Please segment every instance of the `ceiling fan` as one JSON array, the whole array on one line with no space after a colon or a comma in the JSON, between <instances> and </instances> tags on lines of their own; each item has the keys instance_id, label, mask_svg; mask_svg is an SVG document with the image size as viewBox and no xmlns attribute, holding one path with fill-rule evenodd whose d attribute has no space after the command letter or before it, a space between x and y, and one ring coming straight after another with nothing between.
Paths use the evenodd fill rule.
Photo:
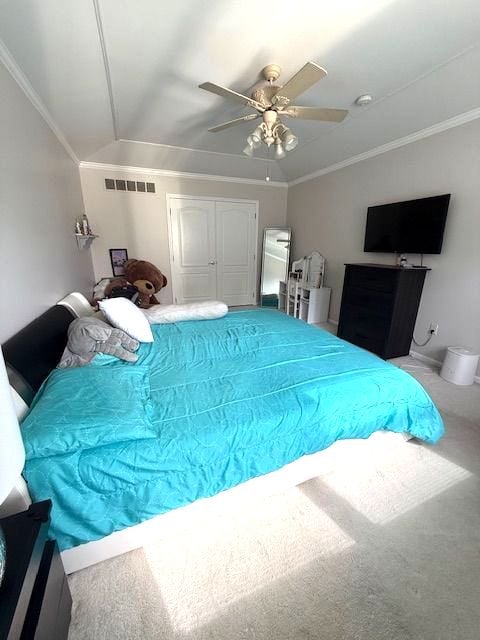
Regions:
<instances>
[{"instance_id":1,"label":"ceiling fan","mask_svg":"<svg viewBox=\"0 0 480 640\"><path fill-rule=\"evenodd\" d=\"M257 113L251 113L207 129L211 132L218 132L246 121L254 120L261 117L262 121L247 138L247 145L243 151L248 156L253 156L254 149L258 148L263 141L268 147L275 145L275 159L285 158L285 152L294 149L298 143L298 138L281 121L279 116L303 119L336 122L341 122L349 112L343 109L335 109L290 105L291 100L297 97L327 75L327 71L313 62L308 62L283 86L274 84L280 76L281 70L280 66L276 64L269 64L262 70L262 74L268 84L254 90L249 97L225 87L209 82L199 85L200 88L220 96L228 98L255 109Z\"/></svg>"}]
</instances>

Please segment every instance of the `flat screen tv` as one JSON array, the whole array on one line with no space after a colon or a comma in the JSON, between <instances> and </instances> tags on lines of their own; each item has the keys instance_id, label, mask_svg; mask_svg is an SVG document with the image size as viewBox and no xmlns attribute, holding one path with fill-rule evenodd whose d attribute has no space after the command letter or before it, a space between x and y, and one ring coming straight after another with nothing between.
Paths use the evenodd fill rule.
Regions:
<instances>
[{"instance_id":1,"label":"flat screen tv","mask_svg":"<svg viewBox=\"0 0 480 640\"><path fill-rule=\"evenodd\" d=\"M439 254L441 250L446 219L451 193L437 196L369 207L367 212L367 216L364 248L365 252L432 254Z\"/></svg>"}]
</instances>

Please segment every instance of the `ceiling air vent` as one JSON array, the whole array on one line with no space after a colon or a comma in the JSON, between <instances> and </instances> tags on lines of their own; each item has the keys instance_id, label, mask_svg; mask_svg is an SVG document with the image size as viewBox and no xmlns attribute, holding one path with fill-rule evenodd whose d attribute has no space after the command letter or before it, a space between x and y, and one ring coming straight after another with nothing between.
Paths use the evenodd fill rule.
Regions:
<instances>
[{"instance_id":1,"label":"ceiling air vent","mask_svg":"<svg viewBox=\"0 0 480 640\"><path fill-rule=\"evenodd\" d=\"M105 178L105 186L106 190L111 190L127 192L149 193L153 194L156 193L155 183L150 182L127 180Z\"/></svg>"}]
</instances>

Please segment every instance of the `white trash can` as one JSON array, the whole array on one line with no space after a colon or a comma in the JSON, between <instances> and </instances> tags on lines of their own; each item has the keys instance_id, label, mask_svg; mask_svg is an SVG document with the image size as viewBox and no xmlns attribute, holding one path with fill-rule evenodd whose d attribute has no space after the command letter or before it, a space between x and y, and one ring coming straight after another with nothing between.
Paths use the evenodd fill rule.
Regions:
<instances>
[{"instance_id":1,"label":"white trash can","mask_svg":"<svg viewBox=\"0 0 480 640\"><path fill-rule=\"evenodd\" d=\"M444 361L440 372L440 376L450 382L459 385L469 385L473 384L476 371L478 366L479 356L469 349L464 347L448 347Z\"/></svg>"}]
</instances>

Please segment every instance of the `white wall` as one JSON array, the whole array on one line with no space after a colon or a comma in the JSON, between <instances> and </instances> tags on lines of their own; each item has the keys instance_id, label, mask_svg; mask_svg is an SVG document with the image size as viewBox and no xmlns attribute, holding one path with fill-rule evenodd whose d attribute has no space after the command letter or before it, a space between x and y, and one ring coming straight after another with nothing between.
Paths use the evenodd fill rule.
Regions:
<instances>
[{"instance_id":1,"label":"white wall","mask_svg":"<svg viewBox=\"0 0 480 640\"><path fill-rule=\"evenodd\" d=\"M78 252L73 235L74 217L84 212L78 169L45 122L0 62L0 255L2 276L0 282L0 343L5 340L72 290L90 293L93 280L93 273L90 252Z\"/></svg>"},{"instance_id":2,"label":"white wall","mask_svg":"<svg viewBox=\"0 0 480 640\"><path fill-rule=\"evenodd\" d=\"M109 254L109 248L127 248L129 257L148 260L156 265L167 277L169 284L159 295L160 302L168 303L172 301L166 202L166 193L199 196L259 200L258 272L261 265L261 247L264 226L286 225L287 188L279 187L185 178L176 178L145 174L132 174L119 169L114 172L89 168L80 168L85 207L94 230L100 237L95 241L92 251L96 279L112 275ZM105 189L104 178L110 178L154 182L156 187L156 194L109 191Z\"/></svg>"},{"instance_id":3,"label":"white wall","mask_svg":"<svg viewBox=\"0 0 480 640\"><path fill-rule=\"evenodd\" d=\"M441 255L425 256L424 263L433 269L427 274L415 330L417 341L424 341L430 322L439 323L439 332L424 349L411 345L417 351L437 360L443 360L446 345L465 345L480 351L480 120L472 122L289 188L287 222L293 229L293 256L298 257L316 248L327 257L327 285L333 289L330 317L338 321L343 282L345 262L363 262L394 263L394 255L366 253L362 251L367 207L371 205L452 192L452 196ZM418 256L411 256L412 262L418 262Z\"/></svg>"}]
</instances>

